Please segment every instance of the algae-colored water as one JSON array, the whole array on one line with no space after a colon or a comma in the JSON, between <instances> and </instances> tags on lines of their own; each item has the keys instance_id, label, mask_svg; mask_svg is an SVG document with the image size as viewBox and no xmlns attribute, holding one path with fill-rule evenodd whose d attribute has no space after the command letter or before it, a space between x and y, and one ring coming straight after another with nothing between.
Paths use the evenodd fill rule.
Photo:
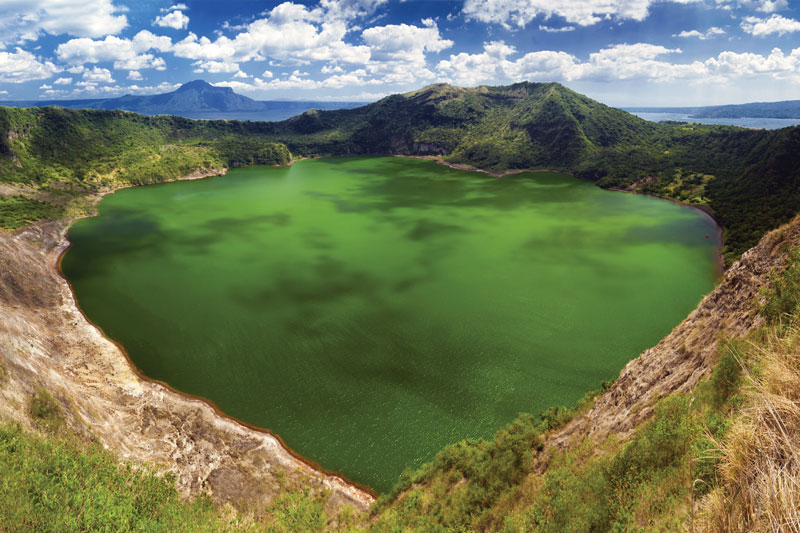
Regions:
<instances>
[{"instance_id":1,"label":"algae-colored water","mask_svg":"<svg viewBox=\"0 0 800 533\"><path fill-rule=\"evenodd\" d=\"M97 217L76 222L68 237L74 243L61 264L87 316L124 345L140 370L185 392L210 398L229 414L277 433L297 452L382 492L389 489L403 469L427 461L446 444L470 437L490 437L520 412L537 412L555 404L572 404L603 380L614 378L627 361L668 333L714 285L715 227L699 212L656 199L606 191L563 174L533 173L499 179L416 160L393 158L339 158L303 161L287 168L256 167L234 170L224 177L123 190L103 199Z\"/></svg>"}]
</instances>

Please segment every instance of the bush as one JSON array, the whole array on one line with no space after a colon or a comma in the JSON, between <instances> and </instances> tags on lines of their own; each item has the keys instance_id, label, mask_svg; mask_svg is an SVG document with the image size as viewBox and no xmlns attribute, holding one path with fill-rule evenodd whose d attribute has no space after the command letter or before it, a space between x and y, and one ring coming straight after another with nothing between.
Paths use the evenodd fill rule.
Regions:
<instances>
[{"instance_id":1,"label":"bush","mask_svg":"<svg viewBox=\"0 0 800 533\"><path fill-rule=\"evenodd\" d=\"M29 399L28 412L34 425L38 428L51 433L58 431L63 425L64 421L62 411L56 399L47 391L40 387L36 387L36 393Z\"/></svg>"},{"instance_id":2,"label":"bush","mask_svg":"<svg viewBox=\"0 0 800 533\"><path fill-rule=\"evenodd\" d=\"M774 275L771 280L771 286L761 290L761 295L766 301L760 311L770 325L778 324L794 314L800 305L800 249L794 248L790 251L787 267L781 275Z\"/></svg>"},{"instance_id":3,"label":"bush","mask_svg":"<svg viewBox=\"0 0 800 533\"><path fill-rule=\"evenodd\" d=\"M272 530L279 532L316 532L326 529L327 521L324 511L324 505L329 495L325 493L320 494L317 498L311 498L307 489L303 491L293 491L280 496L273 503L268 510L273 515Z\"/></svg>"}]
</instances>

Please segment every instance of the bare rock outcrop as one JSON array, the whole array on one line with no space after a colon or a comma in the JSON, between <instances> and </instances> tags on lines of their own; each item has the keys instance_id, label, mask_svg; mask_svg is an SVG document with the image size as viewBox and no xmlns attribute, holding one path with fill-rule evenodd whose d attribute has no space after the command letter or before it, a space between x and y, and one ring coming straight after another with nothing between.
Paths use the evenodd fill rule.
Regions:
<instances>
[{"instance_id":1,"label":"bare rock outcrop","mask_svg":"<svg viewBox=\"0 0 800 533\"><path fill-rule=\"evenodd\" d=\"M765 324L758 310L759 289L768 285L770 275L785 269L790 247L800 244L800 216L789 223L765 235L757 246L748 251L726 271L720 284L701 301L697 308L667 336L654 347L647 350L624 367L617 381L598 400L587 414L577 418L550 436L549 444L560 448L568 445L577 437L589 436L600 440L613 433L622 439L650 415L657 400L673 392L690 390L704 377L709 376L718 358L718 343L721 338L739 338Z\"/></svg>"},{"instance_id":2,"label":"bare rock outcrop","mask_svg":"<svg viewBox=\"0 0 800 533\"><path fill-rule=\"evenodd\" d=\"M218 412L210 403L181 394L139 375L122 350L88 322L77 307L68 283L58 274L57 263L66 245L66 222L39 223L17 231L0 230L0 363L5 375L0 387L0 420L16 420L30 427L26 406L38 387L44 388L59 401L73 430L136 463L150 463L175 473L179 490L186 495L207 492L217 503L231 502L255 510L268 504L281 489L297 487L331 490L331 510L348 504L364 511L374 499L372 494L293 455L274 435L242 424Z\"/></svg>"}]
</instances>

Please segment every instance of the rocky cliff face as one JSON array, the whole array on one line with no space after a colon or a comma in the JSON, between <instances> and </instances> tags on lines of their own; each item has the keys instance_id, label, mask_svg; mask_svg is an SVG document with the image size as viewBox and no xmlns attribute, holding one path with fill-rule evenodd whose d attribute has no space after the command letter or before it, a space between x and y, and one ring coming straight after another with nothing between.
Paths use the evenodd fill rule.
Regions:
<instances>
[{"instance_id":1,"label":"rocky cliff face","mask_svg":"<svg viewBox=\"0 0 800 533\"><path fill-rule=\"evenodd\" d=\"M696 309L664 339L625 366L618 379L585 416L577 418L549 437L550 446L562 448L579 438L588 436L601 440L612 433L623 439L639 424L651 415L653 407L658 399L676 391L686 392L692 389L700 379L709 376L718 358L717 345L721 338L739 338L765 324L758 310L759 290L768 285L770 276L785 269L789 249L800 244L800 216L789 223L765 235L757 245L748 251L726 271L720 284L702 300Z\"/></svg>"},{"instance_id":2,"label":"rocky cliff face","mask_svg":"<svg viewBox=\"0 0 800 533\"><path fill-rule=\"evenodd\" d=\"M0 363L4 376L0 389L0 419L13 419L30 426L26 406L38 387L43 387L59 400L72 429L135 461L154 463L176 473L179 490L186 494L208 492L216 501L266 505L280 489L282 477L286 487L301 486L332 490L329 506L349 504L366 510L374 496L336 476L314 468L288 451L274 435L248 427L217 412L210 404L178 393L139 376L120 349L85 319L76 305L67 282L57 272L57 262L66 245L67 222L47 222L14 231L0 231ZM624 367L617 381L596 403L590 411L548 436L546 447L557 450L588 436L600 440L613 433L622 439L651 414L655 400L675 391L688 391L712 370L717 358L717 343L722 336L739 337L764 324L754 303L772 273L785 267L788 249L800 243L800 217L765 236L756 247L744 254L726 273L720 284L661 342Z\"/></svg>"},{"instance_id":3,"label":"rocky cliff face","mask_svg":"<svg viewBox=\"0 0 800 533\"><path fill-rule=\"evenodd\" d=\"M0 363L5 375L0 388L0 420L16 420L31 427L26 408L37 387L43 387L60 402L70 428L135 462L149 462L175 473L179 490L184 494L209 493L215 501L267 505L283 486L331 490L329 505L335 508L347 504L365 510L373 499L371 494L334 475L320 471L291 454L274 435L248 427L216 411L210 404L172 391L166 386L141 378L120 349L84 318L76 305L69 286L57 271L57 261L68 244L65 238L67 226L65 222L47 222L14 231L0 230Z\"/></svg>"}]
</instances>

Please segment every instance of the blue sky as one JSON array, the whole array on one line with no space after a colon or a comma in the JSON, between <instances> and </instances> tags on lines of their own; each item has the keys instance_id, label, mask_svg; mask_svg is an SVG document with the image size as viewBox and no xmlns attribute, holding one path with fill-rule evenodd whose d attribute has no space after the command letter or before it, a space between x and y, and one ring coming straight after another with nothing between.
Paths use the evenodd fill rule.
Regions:
<instances>
[{"instance_id":1,"label":"blue sky","mask_svg":"<svg viewBox=\"0 0 800 533\"><path fill-rule=\"evenodd\" d=\"M191 79L203 79L257 99L327 100L368 101L438 82L469 86L506 84L518 81L557 81L610 105L698 105L800 99L800 0L334 0L275 2L252 0L206 0L175 2L149 0L0 0L0 99L30 99L93 98L166 92Z\"/></svg>"}]
</instances>

